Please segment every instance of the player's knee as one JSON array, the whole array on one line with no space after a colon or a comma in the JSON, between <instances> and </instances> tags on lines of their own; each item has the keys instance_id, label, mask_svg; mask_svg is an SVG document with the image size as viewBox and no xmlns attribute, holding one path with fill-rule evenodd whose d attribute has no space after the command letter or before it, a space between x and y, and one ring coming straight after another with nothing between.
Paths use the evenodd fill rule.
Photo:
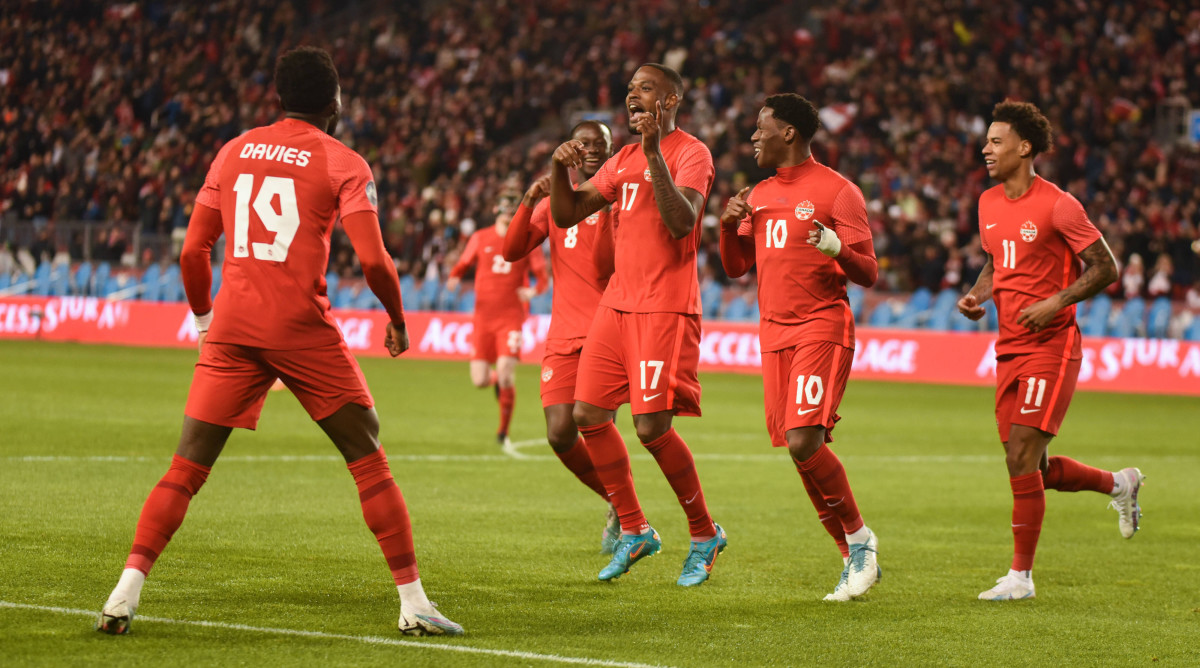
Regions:
<instances>
[{"instance_id":1,"label":"player's knee","mask_svg":"<svg viewBox=\"0 0 1200 668\"><path fill-rule=\"evenodd\" d=\"M794 460L803 462L813 456L824 443L824 429L817 427L811 427L790 430L787 434L788 449L791 456Z\"/></svg>"},{"instance_id":2,"label":"player's knee","mask_svg":"<svg viewBox=\"0 0 1200 668\"><path fill-rule=\"evenodd\" d=\"M637 421L635 425L636 430L639 441L643 444L651 443L660 438L670 430L671 426L670 420L655 420L647 419Z\"/></svg>"},{"instance_id":3,"label":"player's knee","mask_svg":"<svg viewBox=\"0 0 1200 668\"><path fill-rule=\"evenodd\" d=\"M577 426L584 427L600 425L607 421L611 418L606 411L595 406L577 401L572 411L572 417Z\"/></svg>"}]
</instances>

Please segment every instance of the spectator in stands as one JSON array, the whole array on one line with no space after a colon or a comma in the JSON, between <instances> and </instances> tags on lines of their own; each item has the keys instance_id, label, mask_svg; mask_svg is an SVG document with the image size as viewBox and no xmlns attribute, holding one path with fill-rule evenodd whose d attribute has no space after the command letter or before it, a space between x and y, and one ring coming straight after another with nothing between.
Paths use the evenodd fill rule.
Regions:
<instances>
[{"instance_id":1,"label":"spectator in stands","mask_svg":"<svg viewBox=\"0 0 1200 668\"><path fill-rule=\"evenodd\" d=\"M1121 277L1122 293L1125 299L1129 299L1141 297L1145 286L1144 265L1141 254L1134 253L1130 255Z\"/></svg>"}]
</instances>

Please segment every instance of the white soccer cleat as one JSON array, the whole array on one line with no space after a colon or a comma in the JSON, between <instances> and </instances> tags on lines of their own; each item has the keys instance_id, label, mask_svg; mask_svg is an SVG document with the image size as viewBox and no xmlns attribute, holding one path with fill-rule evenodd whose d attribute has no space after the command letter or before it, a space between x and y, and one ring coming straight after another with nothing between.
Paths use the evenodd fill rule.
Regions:
<instances>
[{"instance_id":1,"label":"white soccer cleat","mask_svg":"<svg viewBox=\"0 0 1200 668\"><path fill-rule=\"evenodd\" d=\"M1030 599L1035 597L1035 589L1031 575L1027 576L1011 571L1004 576L998 579L996 586L979 594L978 598L981 600L1000 601Z\"/></svg>"},{"instance_id":2,"label":"white soccer cleat","mask_svg":"<svg viewBox=\"0 0 1200 668\"><path fill-rule=\"evenodd\" d=\"M424 614L411 611L402 606L398 627L402 634L412 636L444 635L459 636L464 634L463 628L458 624L441 615L431 604Z\"/></svg>"},{"instance_id":3,"label":"white soccer cleat","mask_svg":"<svg viewBox=\"0 0 1200 668\"><path fill-rule=\"evenodd\" d=\"M136 610L136 606L129 606L125 600L114 601L110 600L104 606L95 624L95 630L113 635L123 635L128 633Z\"/></svg>"},{"instance_id":4,"label":"white soccer cleat","mask_svg":"<svg viewBox=\"0 0 1200 668\"><path fill-rule=\"evenodd\" d=\"M1118 521L1121 534L1124 538L1129 539L1138 531L1141 513L1140 507L1138 503L1138 493L1146 477L1138 469L1130 467L1114 473L1114 476L1122 476L1121 492L1110 501L1109 507L1118 511L1119 515Z\"/></svg>"},{"instance_id":5,"label":"white soccer cleat","mask_svg":"<svg viewBox=\"0 0 1200 668\"><path fill-rule=\"evenodd\" d=\"M846 577L844 587L849 598L856 598L865 594L881 578L881 571L877 562L877 551L878 541L876 536L871 530L867 529L870 535L866 543L853 543L849 545L850 557L845 569ZM839 590L843 586L839 582Z\"/></svg>"},{"instance_id":6,"label":"white soccer cleat","mask_svg":"<svg viewBox=\"0 0 1200 668\"><path fill-rule=\"evenodd\" d=\"M842 572L838 583L832 593L826 595L823 599L824 601L845 602L852 600L852 598L849 594L846 585L848 577L849 565L849 561L847 558L845 566Z\"/></svg>"}]
</instances>

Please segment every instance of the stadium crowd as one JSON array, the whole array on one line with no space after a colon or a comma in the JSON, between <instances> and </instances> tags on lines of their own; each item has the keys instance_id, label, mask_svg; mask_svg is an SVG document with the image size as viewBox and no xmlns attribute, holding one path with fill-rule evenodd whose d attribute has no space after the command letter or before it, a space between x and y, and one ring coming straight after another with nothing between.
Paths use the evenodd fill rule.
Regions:
<instances>
[{"instance_id":1,"label":"stadium crowd","mask_svg":"<svg viewBox=\"0 0 1200 668\"><path fill-rule=\"evenodd\" d=\"M1057 129L1055 152L1039 160L1039 172L1078 196L1117 254L1123 273L1112 295L1200 300L1200 152L1161 139L1162 108L1200 108L1200 11L1156 0L997 3L838 0L807 9L756 0L479 3L462 0L424 4L420 21L383 9L388 3L247 0L200 3L147 2L103 5L79 0L18 0L0 14L0 224L32 220L40 234L28 247L0 250L0 272L55 257L144 264L172 260L169 248L132 257L131 234L179 239L207 167L220 145L244 130L276 119L270 72L280 50L304 42L328 46L341 73L345 108L338 137L369 160L377 180L384 237L400 271L418 281L443 279L472 230L491 223L497 194L543 173L575 110L611 112L618 144L627 141L622 104L628 76L638 63L659 60L681 71L689 87L679 125L709 144L718 172L706 219L705 281L729 285L717 257L716 218L728 197L761 177L748 142L763 96L776 91L800 91L821 107L824 128L815 142L816 156L860 185L866 197L885 291L970 287L986 260L977 238L976 199L989 184L979 153L993 104L1007 97L1036 102ZM344 235L336 235L330 269L345 279L358 272ZM101 231L86 238L69 221L93 221ZM732 285L734 294L749 289L753 282Z\"/></svg>"}]
</instances>

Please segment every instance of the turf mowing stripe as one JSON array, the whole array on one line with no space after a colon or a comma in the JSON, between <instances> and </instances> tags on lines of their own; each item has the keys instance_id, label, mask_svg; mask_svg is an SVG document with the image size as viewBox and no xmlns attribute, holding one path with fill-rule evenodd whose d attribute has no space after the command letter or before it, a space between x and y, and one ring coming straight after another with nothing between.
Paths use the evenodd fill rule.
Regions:
<instances>
[{"instance_id":1,"label":"turf mowing stripe","mask_svg":"<svg viewBox=\"0 0 1200 668\"><path fill-rule=\"evenodd\" d=\"M324 639L347 640L371 644L410 647L424 649L553 662L557 663L620 668L666 668L655 664L633 663L517 651L491 649L372 636L360 636L301 630L251 626L231 623L139 616L135 619L139 622L153 622L252 632ZM23 609L62 614L94 617L98 614L94 611L68 608L17 603L0 600L0 608Z\"/></svg>"}]
</instances>

